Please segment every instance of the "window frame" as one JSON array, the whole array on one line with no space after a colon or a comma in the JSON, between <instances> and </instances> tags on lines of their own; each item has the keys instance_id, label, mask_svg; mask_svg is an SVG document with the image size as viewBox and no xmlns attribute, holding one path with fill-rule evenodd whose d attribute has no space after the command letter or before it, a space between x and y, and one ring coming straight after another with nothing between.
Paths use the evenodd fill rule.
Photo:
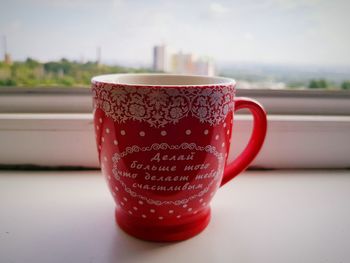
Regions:
<instances>
[{"instance_id":1,"label":"window frame","mask_svg":"<svg viewBox=\"0 0 350 263\"><path fill-rule=\"evenodd\" d=\"M236 96L241 96L254 98L263 104L268 114L299 115L328 115L345 116L350 115L350 90L283 90L261 89L238 89ZM88 113L92 111L91 89L87 87L76 87L72 88L68 87L40 87L34 88L12 87L0 88L0 113L21 113L25 112L32 113Z\"/></svg>"},{"instance_id":2,"label":"window frame","mask_svg":"<svg viewBox=\"0 0 350 263\"><path fill-rule=\"evenodd\" d=\"M0 164L7 165L21 165L25 164L45 166L78 166L95 168L99 166L97 156L92 117L92 102L90 89L86 88L34 88L30 89L16 88L0 89L0 149ZM254 98L264 105L268 113L268 131L267 138L262 150L250 167L268 169L313 168L350 168L349 152L350 148L350 91L268 90L238 90L236 95ZM229 160L233 159L236 154L243 149L249 137L252 126L251 116L242 111L235 116L232 145Z\"/></svg>"}]
</instances>

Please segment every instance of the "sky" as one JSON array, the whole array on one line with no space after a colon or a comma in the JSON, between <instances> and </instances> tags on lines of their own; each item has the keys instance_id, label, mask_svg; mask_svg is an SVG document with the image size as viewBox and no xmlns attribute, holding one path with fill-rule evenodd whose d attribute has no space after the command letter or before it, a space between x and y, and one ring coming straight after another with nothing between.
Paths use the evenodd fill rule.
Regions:
<instances>
[{"instance_id":1,"label":"sky","mask_svg":"<svg viewBox=\"0 0 350 263\"><path fill-rule=\"evenodd\" d=\"M14 60L22 60L29 57L43 61L59 59L63 57L79 60L95 60L97 47L100 46L102 51L102 61L108 63L151 65L153 45L166 44L176 50L212 58L215 62L226 63L255 63L332 66L350 66L350 0L237 0L199 1L183 0L171 1L149 0L145 1L127 0L0 0L0 36L6 36L8 51ZM2 44L0 50L2 57L4 50Z\"/></svg>"}]
</instances>

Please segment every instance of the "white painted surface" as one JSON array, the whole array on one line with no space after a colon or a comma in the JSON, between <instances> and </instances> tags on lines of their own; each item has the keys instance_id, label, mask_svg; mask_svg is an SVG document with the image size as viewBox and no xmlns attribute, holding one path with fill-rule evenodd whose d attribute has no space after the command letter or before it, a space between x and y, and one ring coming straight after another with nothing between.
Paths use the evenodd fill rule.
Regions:
<instances>
[{"instance_id":1,"label":"white painted surface","mask_svg":"<svg viewBox=\"0 0 350 263\"><path fill-rule=\"evenodd\" d=\"M0 114L0 164L31 164L47 166L75 166L98 167L97 152L91 114ZM305 116L269 115L267 137L262 150L252 165L258 167L271 168L350 168L350 116ZM251 132L252 121L250 116L238 115L235 118L231 148L229 159L232 160L237 153L243 149Z\"/></svg>"},{"instance_id":2,"label":"white painted surface","mask_svg":"<svg viewBox=\"0 0 350 263\"><path fill-rule=\"evenodd\" d=\"M99 172L33 172L1 171L0 176L0 263L39 263L43 262L56 263L68 262L81 263L108 263L112 262L125 263L205 262L275 263L350 262L350 205L350 171L333 170L323 171L279 171L247 172L225 186L215 196L212 205L212 221L204 232L192 239L182 242L169 244L144 242L130 237L114 225L114 205L105 183Z\"/></svg>"},{"instance_id":3,"label":"white painted surface","mask_svg":"<svg viewBox=\"0 0 350 263\"><path fill-rule=\"evenodd\" d=\"M265 108L269 114L308 115L350 115L350 90L313 90L309 89L303 90L274 90L268 89L237 89L237 96L243 96L253 98L259 101ZM92 101L91 90L88 88L69 88L65 87L61 88L43 87L28 88L20 87L21 88L10 87L0 89L0 112L5 113L88 113L92 112Z\"/></svg>"}]
</instances>

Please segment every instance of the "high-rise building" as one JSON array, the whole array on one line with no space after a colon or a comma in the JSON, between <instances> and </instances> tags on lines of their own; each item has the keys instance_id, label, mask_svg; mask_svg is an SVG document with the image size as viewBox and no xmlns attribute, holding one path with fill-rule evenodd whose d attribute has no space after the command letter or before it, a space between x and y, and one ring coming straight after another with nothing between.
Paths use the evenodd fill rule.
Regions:
<instances>
[{"instance_id":1,"label":"high-rise building","mask_svg":"<svg viewBox=\"0 0 350 263\"><path fill-rule=\"evenodd\" d=\"M161 45L159 46L155 46L153 52L153 69L156 71L160 71L167 72L168 70L168 57L167 46L165 45Z\"/></svg>"},{"instance_id":2,"label":"high-rise building","mask_svg":"<svg viewBox=\"0 0 350 263\"><path fill-rule=\"evenodd\" d=\"M190 53L183 53L182 51L176 52L172 52L168 46L164 45L155 46L153 52L153 69L156 71L181 74L187 74L206 75L210 76L214 75L215 71L213 62L209 59L198 58L194 55Z\"/></svg>"},{"instance_id":3,"label":"high-rise building","mask_svg":"<svg viewBox=\"0 0 350 263\"><path fill-rule=\"evenodd\" d=\"M195 74L200 75L214 76L215 74L215 70L214 63L209 59L200 59L196 61L195 68L196 69Z\"/></svg>"},{"instance_id":4,"label":"high-rise building","mask_svg":"<svg viewBox=\"0 0 350 263\"><path fill-rule=\"evenodd\" d=\"M193 74L194 65L193 61L194 63L193 55L191 54L185 54L180 51L181 52L176 53L171 56L171 71L172 73L183 74Z\"/></svg>"}]
</instances>

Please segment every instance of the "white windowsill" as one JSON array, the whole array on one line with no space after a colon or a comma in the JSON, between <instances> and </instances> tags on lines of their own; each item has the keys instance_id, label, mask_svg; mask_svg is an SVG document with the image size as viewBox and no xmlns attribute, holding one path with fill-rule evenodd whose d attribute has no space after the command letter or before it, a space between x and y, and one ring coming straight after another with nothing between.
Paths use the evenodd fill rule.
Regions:
<instances>
[{"instance_id":1,"label":"white windowsill","mask_svg":"<svg viewBox=\"0 0 350 263\"><path fill-rule=\"evenodd\" d=\"M139 263L190 262L194 263L229 262L241 262L250 263L267 262L271 263L350 262L350 252L348 248L350 240L350 205L350 172L338 170L316 171L293 171L249 171L238 177L217 192L212 203L212 220L206 229L196 237L183 242L169 244L144 242L129 236L116 227L114 219L114 203L100 172L76 172L0 171L0 254L1 262L25 262L30 263L45 262L56 263L69 262L82 263L91 262L106 263L110 262Z\"/></svg>"},{"instance_id":2,"label":"white windowsill","mask_svg":"<svg viewBox=\"0 0 350 263\"><path fill-rule=\"evenodd\" d=\"M46 166L71 166L98 167L97 157L92 124L92 100L89 88L1 88L0 96L0 165L32 164ZM350 130L350 91L324 90L237 90L237 95L251 97L256 99L263 104L267 111L269 120L267 138L262 150L252 165L261 168L350 168L350 142L349 138ZM230 160L234 157L245 145L251 130L251 121L249 116L242 115L240 111L236 116Z\"/></svg>"}]
</instances>

